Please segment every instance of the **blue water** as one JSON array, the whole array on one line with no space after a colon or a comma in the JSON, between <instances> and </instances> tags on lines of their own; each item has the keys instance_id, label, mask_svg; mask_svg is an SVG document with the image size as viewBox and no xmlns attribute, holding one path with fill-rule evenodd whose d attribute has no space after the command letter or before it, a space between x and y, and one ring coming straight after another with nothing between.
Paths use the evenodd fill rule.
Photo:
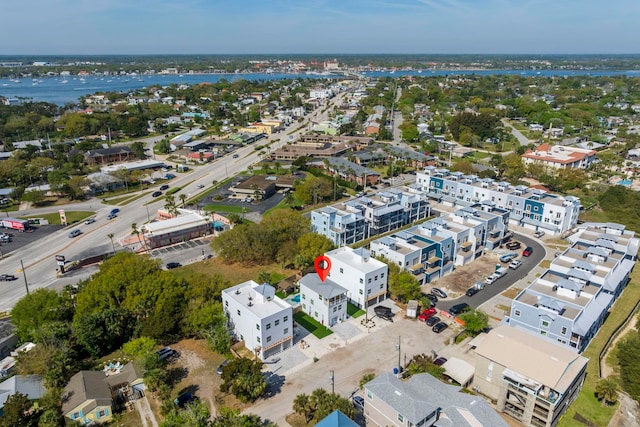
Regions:
<instances>
[{"instance_id":1,"label":"blue water","mask_svg":"<svg viewBox=\"0 0 640 427\"><path fill-rule=\"evenodd\" d=\"M66 77L67 83L62 83L62 77L40 78L38 82L34 82L31 78L23 78L17 83L7 78L0 80L0 95L8 98L19 97L29 98L37 102L48 102L60 105L70 102L78 102L79 97L89 95L97 92L116 91L129 91L155 85L165 86L173 83L178 84L196 84L206 82L214 83L224 78L230 81L244 80L270 80L339 77L340 75L327 76L312 74L272 74L255 73L251 74L200 74L140 76L140 80L132 76L86 76L84 82L77 76ZM460 75L515 75L547 77L554 76L614 76L623 75L631 77L640 77L640 70L613 70L609 71L595 70L590 71L584 70L569 71L565 70L525 70L431 70L414 71L376 71L360 73L369 77L437 76Z\"/></svg>"},{"instance_id":2,"label":"blue water","mask_svg":"<svg viewBox=\"0 0 640 427\"><path fill-rule=\"evenodd\" d=\"M300 294L297 295L295 295L292 299L291 297L291 301L296 302L294 303L299 303L300 301Z\"/></svg>"},{"instance_id":3,"label":"blue water","mask_svg":"<svg viewBox=\"0 0 640 427\"><path fill-rule=\"evenodd\" d=\"M623 180L621 180L617 183L620 185L626 186L630 186L632 185L632 181L627 179Z\"/></svg>"}]
</instances>

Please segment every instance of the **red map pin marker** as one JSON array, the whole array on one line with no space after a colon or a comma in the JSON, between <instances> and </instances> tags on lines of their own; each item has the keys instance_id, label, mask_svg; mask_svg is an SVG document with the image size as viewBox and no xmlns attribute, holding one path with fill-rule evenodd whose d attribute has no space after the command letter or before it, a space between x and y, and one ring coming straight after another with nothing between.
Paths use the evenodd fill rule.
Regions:
<instances>
[{"instance_id":1,"label":"red map pin marker","mask_svg":"<svg viewBox=\"0 0 640 427\"><path fill-rule=\"evenodd\" d=\"M326 280L331 268L331 261L327 256L321 255L316 258L314 264L316 271L322 282Z\"/></svg>"}]
</instances>

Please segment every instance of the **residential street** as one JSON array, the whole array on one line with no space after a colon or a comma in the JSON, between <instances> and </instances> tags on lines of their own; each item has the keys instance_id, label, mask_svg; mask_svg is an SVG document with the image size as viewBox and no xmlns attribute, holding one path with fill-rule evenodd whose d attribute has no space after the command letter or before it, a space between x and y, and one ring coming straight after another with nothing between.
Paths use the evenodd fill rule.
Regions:
<instances>
[{"instance_id":1,"label":"residential street","mask_svg":"<svg viewBox=\"0 0 640 427\"><path fill-rule=\"evenodd\" d=\"M403 364L415 354L431 354L432 350L438 353L445 347L445 341L450 334L435 334L422 321L403 319L401 315L395 315L393 323L385 323L382 328L362 336L357 343L349 340L346 347L340 347L320 357L316 364L311 360L291 370L283 381L284 385L278 394L270 398L258 401L254 406L247 409L244 413L254 413L279 425L286 425L285 416L292 412L293 401L297 395L303 393L309 394L315 389L321 387L331 391L330 370L334 370L335 392L344 397L350 397L358 388L359 382L363 375L371 372L378 373L391 370L398 365L398 353L397 346L399 336L401 340L401 360Z\"/></svg>"},{"instance_id":2,"label":"residential street","mask_svg":"<svg viewBox=\"0 0 640 427\"><path fill-rule=\"evenodd\" d=\"M501 120L504 126L510 128L511 130L512 135L516 137L519 142L521 146L526 146L534 142L530 140L526 137L517 129L510 124L506 119Z\"/></svg>"}]
</instances>

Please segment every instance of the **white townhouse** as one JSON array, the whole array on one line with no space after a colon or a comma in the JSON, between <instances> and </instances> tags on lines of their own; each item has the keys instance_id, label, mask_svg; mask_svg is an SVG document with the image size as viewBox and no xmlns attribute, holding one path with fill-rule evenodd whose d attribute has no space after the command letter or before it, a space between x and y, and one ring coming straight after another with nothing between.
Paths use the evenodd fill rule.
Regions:
<instances>
[{"instance_id":1,"label":"white townhouse","mask_svg":"<svg viewBox=\"0 0 640 427\"><path fill-rule=\"evenodd\" d=\"M416 174L416 183L420 185L430 199L436 200L448 206L471 206L479 203L484 204L489 203L495 208L509 211L509 223L533 230L543 230L557 235L567 232L576 226L581 205L579 199L573 196L564 197L521 185L513 186L506 182L497 182L490 178L481 179L475 175L466 175L461 172L451 172L446 169L438 169L431 166Z\"/></svg>"},{"instance_id":2,"label":"white townhouse","mask_svg":"<svg viewBox=\"0 0 640 427\"><path fill-rule=\"evenodd\" d=\"M229 329L239 341L243 341L246 348L254 352L259 358L263 360L292 346L293 340L293 311L291 305L275 295L275 290L271 285L265 284L261 285L251 280L222 291L223 308L228 320Z\"/></svg>"},{"instance_id":3,"label":"white townhouse","mask_svg":"<svg viewBox=\"0 0 640 427\"><path fill-rule=\"evenodd\" d=\"M387 298L388 265L371 257L369 250L362 248L355 249L348 247L342 247L324 254L331 260L331 269L328 276L332 281L347 289L347 297L350 302L359 307L365 307L382 301Z\"/></svg>"},{"instance_id":4,"label":"white townhouse","mask_svg":"<svg viewBox=\"0 0 640 427\"><path fill-rule=\"evenodd\" d=\"M306 275L298 282L299 284L302 310L323 325L328 327L332 327L337 323L346 320L347 316L347 289L327 278L323 283L316 273Z\"/></svg>"}]
</instances>

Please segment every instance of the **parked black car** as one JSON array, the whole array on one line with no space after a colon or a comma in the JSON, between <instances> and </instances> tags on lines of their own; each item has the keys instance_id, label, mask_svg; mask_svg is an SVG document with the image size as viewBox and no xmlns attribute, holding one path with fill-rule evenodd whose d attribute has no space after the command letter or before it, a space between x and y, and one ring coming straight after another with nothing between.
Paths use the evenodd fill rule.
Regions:
<instances>
[{"instance_id":1,"label":"parked black car","mask_svg":"<svg viewBox=\"0 0 640 427\"><path fill-rule=\"evenodd\" d=\"M443 322L440 322L433 326L432 331L436 333L440 333L446 329L447 329L448 325L447 324Z\"/></svg>"},{"instance_id":2,"label":"parked black car","mask_svg":"<svg viewBox=\"0 0 640 427\"><path fill-rule=\"evenodd\" d=\"M168 269L172 269L177 268L182 266L181 263L177 262L170 262L166 264L166 268Z\"/></svg>"},{"instance_id":3,"label":"parked black car","mask_svg":"<svg viewBox=\"0 0 640 427\"><path fill-rule=\"evenodd\" d=\"M392 321L393 321L393 314L390 308L382 306L376 306L375 308L374 306L374 311L377 316L385 320Z\"/></svg>"},{"instance_id":4,"label":"parked black car","mask_svg":"<svg viewBox=\"0 0 640 427\"><path fill-rule=\"evenodd\" d=\"M438 297L435 295L430 293L425 295L427 299L431 302L432 306L435 306L438 301Z\"/></svg>"},{"instance_id":5,"label":"parked black car","mask_svg":"<svg viewBox=\"0 0 640 427\"><path fill-rule=\"evenodd\" d=\"M471 308L467 303L462 303L454 305L450 308L449 312L452 314L456 315L468 310Z\"/></svg>"},{"instance_id":6,"label":"parked black car","mask_svg":"<svg viewBox=\"0 0 640 427\"><path fill-rule=\"evenodd\" d=\"M479 291L480 290L475 287L472 287L468 289L465 294L466 296L470 297L478 293Z\"/></svg>"},{"instance_id":7,"label":"parked black car","mask_svg":"<svg viewBox=\"0 0 640 427\"><path fill-rule=\"evenodd\" d=\"M439 323L441 319L440 318L436 316L433 316L426 320L426 325L429 326L433 326L438 323Z\"/></svg>"}]
</instances>

